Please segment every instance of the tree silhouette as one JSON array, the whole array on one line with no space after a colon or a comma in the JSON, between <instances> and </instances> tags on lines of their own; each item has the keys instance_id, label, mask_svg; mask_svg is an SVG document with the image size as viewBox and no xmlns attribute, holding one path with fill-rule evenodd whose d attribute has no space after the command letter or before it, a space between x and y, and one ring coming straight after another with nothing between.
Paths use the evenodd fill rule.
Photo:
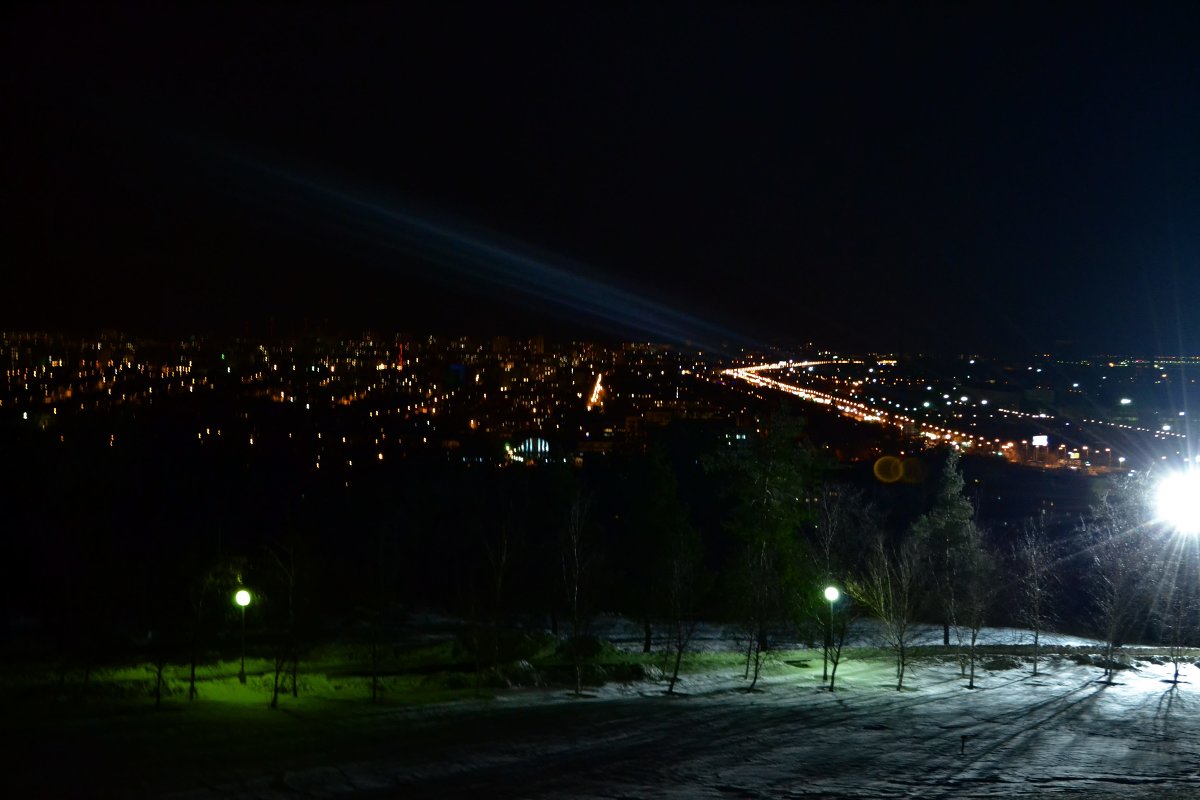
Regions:
<instances>
[{"instance_id":1,"label":"tree silhouette","mask_svg":"<svg viewBox=\"0 0 1200 800\"><path fill-rule=\"evenodd\" d=\"M958 450L951 450L945 463L933 507L913 523L911 534L926 563L928 584L943 626L943 645L949 646L954 613L960 601L955 598L963 592L962 556L973 551L971 544L978 535L974 521L974 508L961 492L964 484Z\"/></svg>"},{"instance_id":2,"label":"tree silhouette","mask_svg":"<svg viewBox=\"0 0 1200 800\"><path fill-rule=\"evenodd\" d=\"M896 663L897 692L902 690L909 657L915 640L915 624L919 598L919 578L922 567L920 555L911 539L894 548L887 545L883 537L879 536L875 540L862 575L849 582L848 588L852 596L872 613L880 623L884 641L893 652Z\"/></svg>"},{"instance_id":3,"label":"tree silhouette","mask_svg":"<svg viewBox=\"0 0 1200 800\"><path fill-rule=\"evenodd\" d=\"M582 695L582 682L583 662L589 642L594 600L593 593L599 555L598 544L591 518L591 497L582 489L577 489L571 499L562 533L560 550L563 586L571 627L569 646L574 672L576 696Z\"/></svg>"},{"instance_id":4,"label":"tree silhouette","mask_svg":"<svg viewBox=\"0 0 1200 800\"><path fill-rule=\"evenodd\" d=\"M1148 609L1147 590L1149 543L1145 527L1152 515L1148 510L1149 496L1145 480L1139 476L1120 480L1106 491L1081 526L1089 589L1094 608L1094 624L1097 633L1105 643L1104 678L1111 682L1114 671L1114 652L1142 619Z\"/></svg>"},{"instance_id":5,"label":"tree silhouette","mask_svg":"<svg viewBox=\"0 0 1200 800\"><path fill-rule=\"evenodd\" d=\"M706 466L724 476L732 507L727 526L741 547L732 587L732 611L747 635L746 675L754 672L748 690L755 689L765 653L770 649L771 626L796 615L796 601L806 597L805 588L813 583L801 576L805 571L812 572L811 558L805 561L799 531L811 514L808 501L817 467L811 451L801 437L802 425L783 411L775 413L764 427L742 439L727 439L724 447L706 461Z\"/></svg>"},{"instance_id":6,"label":"tree silhouette","mask_svg":"<svg viewBox=\"0 0 1200 800\"><path fill-rule=\"evenodd\" d=\"M1042 633L1046 631L1052 622L1052 609L1053 591L1057 583L1056 558L1056 549L1048 539L1043 515L1026 520L1012 551L1013 574L1016 582L1017 615L1033 634L1033 674L1038 676Z\"/></svg>"}]
</instances>

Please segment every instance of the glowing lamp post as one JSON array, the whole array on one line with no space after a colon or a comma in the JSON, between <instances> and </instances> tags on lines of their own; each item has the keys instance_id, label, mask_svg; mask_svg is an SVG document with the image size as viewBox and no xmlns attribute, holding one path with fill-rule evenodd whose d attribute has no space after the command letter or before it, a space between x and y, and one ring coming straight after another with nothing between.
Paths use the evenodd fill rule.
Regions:
<instances>
[{"instance_id":1,"label":"glowing lamp post","mask_svg":"<svg viewBox=\"0 0 1200 800\"><path fill-rule=\"evenodd\" d=\"M834 603L839 599L840 595L839 591L836 587L830 586L824 589L824 597L828 601L830 610L829 617L829 625L826 638L826 645L823 655L823 681L828 680L828 664L833 641L833 633Z\"/></svg>"},{"instance_id":2,"label":"glowing lamp post","mask_svg":"<svg viewBox=\"0 0 1200 800\"><path fill-rule=\"evenodd\" d=\"M249 591L245 589L239 589L234 596L235 603L240 607L241 613L241 657L240 668L238 676L240 683L246 684L245 661L245 615L246 607L251 603L251 595Z\"/></svg>"}]
</instances>

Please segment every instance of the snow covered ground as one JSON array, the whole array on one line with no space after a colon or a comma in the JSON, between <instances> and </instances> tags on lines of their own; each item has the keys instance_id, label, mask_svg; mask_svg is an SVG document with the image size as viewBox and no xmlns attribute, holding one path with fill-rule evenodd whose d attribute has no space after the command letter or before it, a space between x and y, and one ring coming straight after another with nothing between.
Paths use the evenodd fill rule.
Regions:
<instances>
[{"instance_id":1,"label":"snow covered ground","mask_svg":"<svg viewBox=\"0 0 1200 800\"><path fill-rule=\"evenodd\" d=\"M1187 664L1182 685L1171 684L1172 665L1133 659L1134 668L1120 671L1112 685L1100 682L1101 670L1063 655L1050 658L1036 678L1027 667L980 672L977 690L967 690L951 658L924 658L916 665L905 691L895 692L893 667L884 660L845 661L839 671L839 692L821 690L819 651L809 667L770 663L760 691L747 695L739 670L688 676L682 681L683 698L665 698L658 683L611 685L582 700L551 690L515 691L483 706L472 703L395 713L372 721L383 741L402 730L411 734L369 757L331 747L325 762L226 782L215 781L176 797L400 796L405 797L617 798L842 797L848 798L1106 796L1200 797L1200 669Z\"/></svg>"},{"instance_id":2,"label":"snow covered ground","mask_svg":"<svg viewBox=\"0 0 1200 800\"><path fill-rule=\"evenodd\" d=\"M591 624L592 632L620 649L630 652L641 652L644 640L643 628L629 619L615 616L602 616ZM743 635L734 627L706 624L698 628L691 647L694 652L722 652L737 651L744 643ZM847 631L846 647L886 647L876 621L871 619L858 619ZM980 645L1031 646L1034 638L1028 629L989 628L982 631ZM1042 645L1096 647L1101 645L1094 640L1059 633L1042 633L1040 639ZM913 644L918 646L943 644L943 630L939 626L917 625ZM805 648L810 644L793 640L790 629L782 629L773 644L774 649L784 650ZM661 638L665 631L656 628L653 632L655 649L663 649L667 643Z\"/></svg>"},{"instance_id":3,"label":"snow covered ground","mask_svg":"<svg viewBox=\"0 0 1200 800\"><path fill-rule=\"evenodd\" d=\"M1180 685L1170 683L1173 667L1135 649L1126 653L1132 668L1119 671L1112 684L1101 682L1102 671L1074 653L1049 657L1035 678L1027 662L1010 669L979 670L976 690L967 690L952 656L923 656L914 664L903 692L896 692L893 665L887 658L847 658L839 668L837 693L822 689L820 650L782 654L769 660L757 692L747 694L740 668L728 667L682 677L680 697L665 697L661 681L609 684L579 699L560 689L515 689L491 699L418 706L371 706L359 700L285 699L281 711L213 701L163 712L77 720L56 727L49 749L63 768L38 778L42 796L74 796L81 785L97 789L85 794L187 798L399 797L414 798L721 798L1200 797L1200 668L1186 664ZM1012 645L1028 642L1023 631L991 630L987 642ZM7 750L30 763L44 763L28 744ZM1063 636L1060 644L1100 652L1095 643ZM715 647L724 634L713 629L709 638ZM940 643L940 630L930 628L931 641ZM33 739L46 742L48 727ZM870 645L869 627L859 635Z\"/></svg>"},{"instance_id":4,"label":"snow covered ground","mask_svg":"<svg viewBox=\"0 0 1200 800\"><path fill-rule=\"evenodd\" d=\"M1036 679L1026 670L984 672L977 690L968 691L950 660L917 667L908 690L896 693L889 664L847 662L840 673L841 689L833 694L819 690L819 671L772 674L761 693L746 695L739 675L694 676L683 681L687 699L645 698L592 705L584 714L564 714L563 735L535 744L506 744L458 758L452 776L437 767L408 774L400 783L420 796L468 795L492 785L511 797L850 797L1000 797L1066 795L1200 797L1200 706L1191 684L1170 685L1171 667L1144 662L1119 674L1114 685L1098 683L1099 671L1062 657L1053 659ZM1186 677L1200 679L1195 667L1188 665ZM545 759L562 766L546 768Z\"/></svg>"}]
</instances>

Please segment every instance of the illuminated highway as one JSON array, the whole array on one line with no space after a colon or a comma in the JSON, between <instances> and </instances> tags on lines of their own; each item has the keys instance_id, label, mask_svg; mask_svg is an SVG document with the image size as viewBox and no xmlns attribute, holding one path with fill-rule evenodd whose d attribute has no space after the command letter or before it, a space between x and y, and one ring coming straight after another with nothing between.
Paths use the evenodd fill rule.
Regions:
<instances>
[{"instance_id":1,"label":"illuminated highway","mask_svg":"<svg viewBox=\"0 0 1200 800\"><path fill-rule=\"evenodd\" d=\"M863 360L784 361L727 370L722 373L756 386L785 392L803 400L832 408L844 416L860 421L894 426L909 433L919 435L932 440L948 441L963 447L988 444L988 440L984 437L921 420L881 405L874 405L857 398L818 390L801 384L795 376L790 382L771 377L763 373L787 370L793 376L811 374L816 368L835 365L864 364Z\"/></svg>"},{"instance_id":2,"label":"illuminated highway","mask_svg":"<svg viewBox=\"0 0 1200 800\"><path fill-rule=\"evenodd\" d=\"M1062 466L1102 472L1165 459L1188 456L1180 451L1167 452L1163 446L1188 438L1184 433L1089 419L1071 421L1048 413L1030 413L1001 407L981 397L973 399L961 391L936 391L931 382L889 383L883 373L894 361L869 362L860 359L828 358L816 360L774 362L723 370L722 375L758 388L783 392L858 421L890 426L930 444L945 443L1006 458L1010 461L1040 466ZM914 390L931 399L914 400Z\"/></svg>"}]
</instances>

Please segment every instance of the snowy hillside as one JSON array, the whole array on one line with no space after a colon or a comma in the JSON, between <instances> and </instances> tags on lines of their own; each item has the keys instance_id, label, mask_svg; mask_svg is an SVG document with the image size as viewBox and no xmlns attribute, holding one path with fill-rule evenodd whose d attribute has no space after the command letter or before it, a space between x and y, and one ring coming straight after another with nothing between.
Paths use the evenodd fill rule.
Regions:
<instances>
[{"instance_id":1,"label":"snowy hillside","mask_svg":"<svg viewBox=\"0 0 1200 800\"><path fill-rule=\"evenodd\" d=\"M278 712L266 709L271 680L257 669L244 687L229 670L208 675L194 704L176 690L157 712L144 693L49 706L32 699L6 716L0 728L15 768L6 773L7 796L162 796L179 798L294 797L517 798L1082 797L1200 797L1200 668L1184 662L1179 685L1171 682L1174 666L1147 648L1124 648L1112 683L1094 663L1099 644L1069 637L1053 637L1058 652L1045 657L1036 677L1027 658L1027 632L989 629L974 691L967 689L952 651L940 647L940 629L923 629L928 646L913 658L903 692L895 691L894 665L864 624L838 670L838 692L823 688L819 648L771 652L756 690L748 693L736 637L715 626L702 632L708 652L691 658L675 697L665 696L661 673L647 665L644 679L592 687L580 698L560 684L459 694L452 702L434 702L391 689L382 704L369 703L364 680L332 662L309 664L299 697L281 696ZM627 622L607 618L599 626L630 652L640 644L641 630ZM22 772L23 765L58 763L62 769ZM416 687L429 675L412 675Z\"/></svg>"}]
</instances>

